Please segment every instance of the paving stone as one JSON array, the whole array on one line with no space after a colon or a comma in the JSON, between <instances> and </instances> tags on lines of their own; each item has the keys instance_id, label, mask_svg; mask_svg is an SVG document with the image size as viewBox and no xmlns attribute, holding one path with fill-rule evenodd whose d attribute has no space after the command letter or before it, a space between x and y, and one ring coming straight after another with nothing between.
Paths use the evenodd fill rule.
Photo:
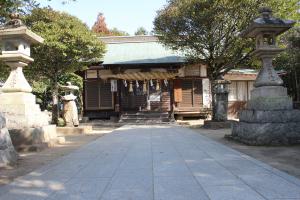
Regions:
<instances>
[{"instance_id":1,"label":"paving stone","mask_svg":"<svg viewBox=\"0 0 300 200\"><path fill-rule=\"evenodd\" d=\"M143 199L148 200L153 199L153 184L152 177L150 176L129 176L131 177L123 176L118 176L113 178L113 180L106 189L101 199L102 200L120 200L118 199L127 200L139 200Z\"/></svg>"},{"instance_id":2,"label":"paving stone","mask_svg":"<svg viewBox=\"0 0 300 200\"><path fill-rule=\"evenodd\" d=\"M109 179L101 178L73 178L70 180L65 184L63 189L51 195L47 200L60 200L58 199L67 200L80 200L98 200L104 191L104 190L109 182Z\"/></svg>"},{"instance_id":3,"label":"paving stone","mask_svg":"<svg viewBox=\"0 0 300 200\"><path fill-rule=\"evenodd\" d=\"M224 186L237 185L242 183L242 182L238 177L234 175L229 171L220 165L215 161L213 159L209 160L203 160L202 162L198 162L188 163L187 164L198 182L202 185L209 186Z\"/></svg>"},{"instance_id":4,"label":"paving stone","mask_svg":"<svg viewBox=\"0 0 300 200\"><path fill-rule=\"evenodd\" d=\"M189 177L155 177L154 180L154 194L155 200L207 200L209 199L204 191L201 187L193 178Z\"/></svg>"},{"instance_id":5,"label":"paving stone","mask_svg":"<svg viewBox=\"0 0 300 200\"><path fill-rule=\"evenodd\" d=\"M244 184L237 184L239 185L223 186L204 186L204 190L208 193L209 198L212 200L266 200L262 196Z\"/></svg>"},{"instance_id":6,"label":"paving stone","mask_svg":"<svg viewBox=\"0 0 300 200\"><path fill-rule=\"evenodd\" d=\"M257 175L253 174L254 175L240 175L239 177L255 190L257 191L265 197L269 199L283 198L286 199L295 199L300 198L300 187L288 181L281 177L277 176L277 175L270 172L270 173L261 174Z\"/></svg>"},{"instance_id":7,"label":"paving stone","mask_svg":"<svg viewBox=\"0 0 300 200\"><path fill-rule=\"evenodd\" d=\"M0 200L30 200L41 199L54 200L58 199L87 200L91 199L108 200L187 200L223 200L259 200L263 199L278 200L286 200L291 199L296 200L300 198L300 180L259 161L200 135L191 130L176 126L131 126L127 125L88 144L68 155L58 159L36 170L4 187L0 187Z\"/></svg>"}]
</instances>

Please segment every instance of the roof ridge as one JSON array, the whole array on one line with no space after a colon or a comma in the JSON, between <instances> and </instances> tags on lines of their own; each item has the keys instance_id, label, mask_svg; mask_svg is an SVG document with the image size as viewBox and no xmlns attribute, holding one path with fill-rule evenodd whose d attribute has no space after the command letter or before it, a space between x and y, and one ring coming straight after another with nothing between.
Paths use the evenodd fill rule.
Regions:
<instances>
[{"instance_id":1,"label":"roof ridge","mask_svg":"<svg viewBox=\"0 0 300 200\"><path fill-rule=\"evenodd\" d=\"M112 36L98 37L101 41L107 44L111 44L128 43L139 43L154 42L158 42L158 37L156 36L142 35L144 36Z\"/></svg>"}]
</instances>

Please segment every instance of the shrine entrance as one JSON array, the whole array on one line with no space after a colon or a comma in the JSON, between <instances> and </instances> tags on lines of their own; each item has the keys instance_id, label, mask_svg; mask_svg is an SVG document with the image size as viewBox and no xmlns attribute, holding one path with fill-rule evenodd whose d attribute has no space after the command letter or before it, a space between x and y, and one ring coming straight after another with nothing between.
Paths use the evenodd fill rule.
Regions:
<instances>
[{"instance_id":1,"label":"shrine entrance","mask_svg":"<svg viewBox=\"0 0 300 200\"><path fill-rule=\"evenodd\" d=\"M162 81L158 80L151 80L149 81L130 81L122 80L123 83L121 87L121 102L122 110L126 112L130 111L135 112L139 111L140 112L148 112L159 111L166 112L170 111L170 88L167 80Z\"/></svg>"}]
</instances>

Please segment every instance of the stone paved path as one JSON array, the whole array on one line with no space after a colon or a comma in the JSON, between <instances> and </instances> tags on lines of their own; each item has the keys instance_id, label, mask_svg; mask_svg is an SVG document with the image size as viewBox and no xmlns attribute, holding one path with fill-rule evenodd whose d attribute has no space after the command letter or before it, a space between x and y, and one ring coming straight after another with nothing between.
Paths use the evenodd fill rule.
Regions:
<instances>
[{"instance_id":1,"label":"stone paved path","mask_svg":"<svg viewBox=\"0 0 300 200\"><path fill-rule=\"evenodd\" d=\"M44 167L18 179L11 184L0 189L0 200L29 200L36 199L59 200L113 200L209 200L263 200L267 199L274 200L300 200L300 180L288 175L254 159L211 140L198 134L191 130L175 126L125 126L98 139L65 157L59 159Z\"/></svg>"}]
</instances>

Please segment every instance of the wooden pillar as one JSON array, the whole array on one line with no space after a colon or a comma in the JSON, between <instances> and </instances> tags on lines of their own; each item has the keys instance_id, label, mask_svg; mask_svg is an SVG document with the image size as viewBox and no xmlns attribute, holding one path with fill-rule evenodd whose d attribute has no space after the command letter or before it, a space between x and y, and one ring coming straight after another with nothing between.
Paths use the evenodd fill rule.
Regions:
<instances>
[{"instance_id":1,"label":"wooden pillar","mask_svg":"<svg viewBox=\"0 0 300 200\"><path fill-rule=\"evenodd\" d=\"M171 120L175 119L174 112L174 106L175 108L174 101L174 81L172 80L169 81L170 98L170 107L171 113L170 117L171 115Z\"/></svg>"},{"instance_id":2,"label":"wooden pillar","mask_svg":"<svg viewBox=\"0 0 300 200\"><path fill-rule=\"evenodd\" d=\"M118 86L118 92L117 92L119 107L119 116L121 116L123 110L122 105L122 80L118 80L117 82Z\"/></svg>"}]
</instances>

